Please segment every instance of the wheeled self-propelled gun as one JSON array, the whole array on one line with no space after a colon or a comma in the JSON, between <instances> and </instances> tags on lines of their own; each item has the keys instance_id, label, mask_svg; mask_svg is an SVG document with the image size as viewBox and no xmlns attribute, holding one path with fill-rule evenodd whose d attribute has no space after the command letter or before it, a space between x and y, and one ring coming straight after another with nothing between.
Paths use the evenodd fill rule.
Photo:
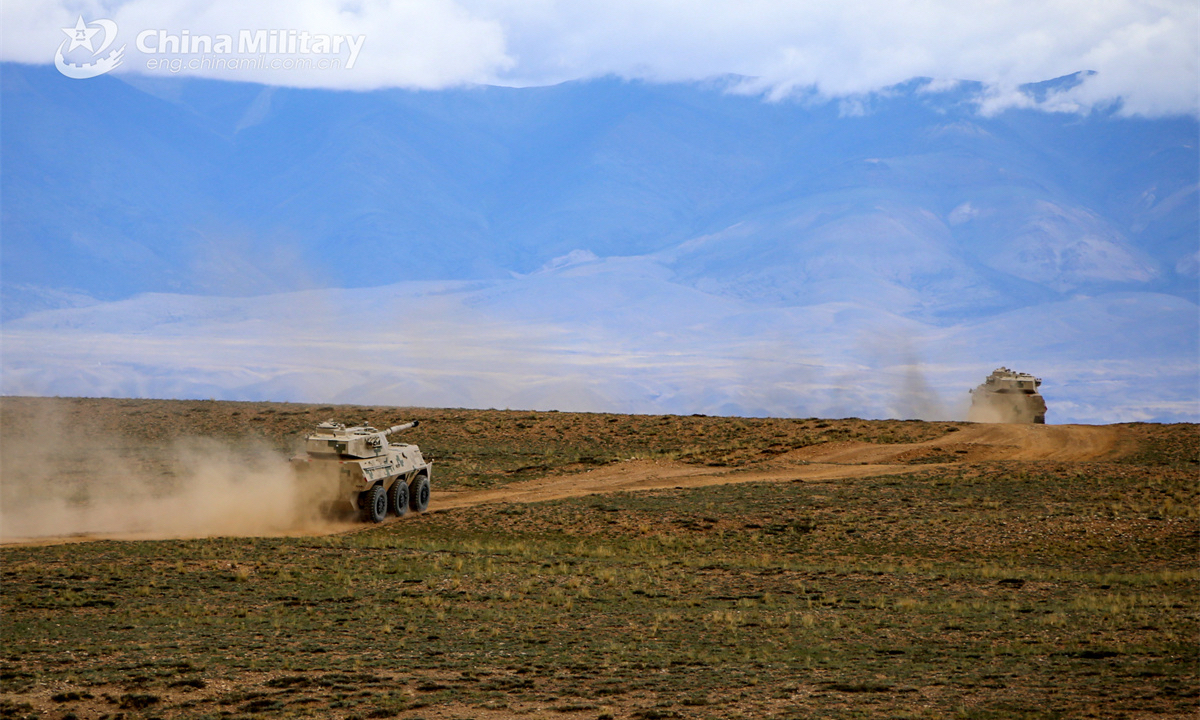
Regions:
<instances>
[{"instance_id":1,"label":"wheeled self-propelled gun","mask_svg":"<svg viewBox=\"0 0 1200 720\"><path fill-rule=\"evenodd\" d=\"M336 477L338 490L334 504L357 512L364 521L380 523L389 514L403 516L410 511L422 512L427 509L431 493L432 463L426 461L417 445L390 443L387 436L419 426L418 420L381 430L365 425L348 427L330 420L316 426L315 431L305 437L305 454L292 459L298 475L316 475L326 478Z\"/></svg>"}]
</instances>

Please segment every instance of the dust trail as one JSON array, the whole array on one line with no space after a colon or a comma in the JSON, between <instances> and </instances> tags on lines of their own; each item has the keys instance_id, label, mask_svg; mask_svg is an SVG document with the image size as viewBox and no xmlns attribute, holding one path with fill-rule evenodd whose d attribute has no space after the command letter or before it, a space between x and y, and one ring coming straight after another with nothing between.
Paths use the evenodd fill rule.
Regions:
<instances>
[{"instance_id":1,"label":"dust trail","mask_svg":"<svg viewBox=\"0 0 1200 720\"><path fill-rule=\"evenodd\" d=\"M966 417L969 422L982 423L1018 423L1022 421L1014 409L991 404L978 403L970 405Z\"/></svg>"},{"instance_id":2,"label":"dust trail","mask_svg":"<svg viewBox=\"0 0 1200 720\"><path fill-rule=\"evenodd\" d=\"M961 419L965 416L967 402L955 397L944 397L944 380L949 376L944 365L928 362L925 358L938 355L938 344L932 340L923 337L912 328L899 325L891 328L877 328L874 332L861 334L856 341L857 353L867 364L865 369L846 373L843 381L847 387L868 388L879 388L878 397L873 401L864 397L857 402L860 408L874 404L882 409L883 416L901 419L919 419L928 421Z\"/></svg>"},{"instance_id":3,"label":"dust trail","mask_svg":"<svg viewBox=\"0 0 1200 720\"><path fill-rule=\"evenodd\" d=\"M333 492L330 483L317 479L314 486L301 486L285 455L261 443L235 443L210 439L185 439L150 448L123 437L108 437L70 432L55 417L43 417L31 426L10 428L0 440L0 541L81 535L150 538L269 535L330 530L331 522L319 516L320 501Z\"/></svg>"}]
</instances>

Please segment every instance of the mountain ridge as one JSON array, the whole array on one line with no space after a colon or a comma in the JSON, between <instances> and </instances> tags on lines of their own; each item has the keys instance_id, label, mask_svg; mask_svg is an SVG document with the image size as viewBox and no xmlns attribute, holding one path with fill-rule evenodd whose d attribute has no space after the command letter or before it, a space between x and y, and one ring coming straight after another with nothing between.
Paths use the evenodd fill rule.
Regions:
<instances>
[{"instance_id":1,"label":"mountain ridge","mask_svg":"<svg viewBox=\"0 0 1200 720\"><path fill-rule=\"evenodd\" d=\"M1058 208L1060 244L1101 235L1127 255L1151 255L1157 276L1094 277L1197 298L1187 243L1196 237L1196 123L1188 118L1148 120L1011 111L988 119L965 103L963 90L939 94L910 89L872 100L863 115L843 116L835 103L768 102L707 87L603 80L540 88L483 88L436 92L381 91L360 93L272 88L214 81L100 77L84 83L58 77L53 69L4 64L4 234L11 250L2 258L4 283L74 290L108 300L150 290L213 294L266 292L317 286L371 286L416 279L470 279L528 272L577 248L605 256L644 255L798 205L838 206L850 202L870 216L876 203L935 214L965 255L1051 222L1038 203ZM1087 283L1053 267L1033 279L1061 293ZM1054 238L1028 238L1028 254L1053 253ZM1008 261L999 270L1020 278L1023 263ZM961 207L976 207L977 215L947 221ZM354 259L372 256L370 269Z\"/></svg>"},{"instance_id":2,"label":"mountain ridge","mask_svg":"<svg viewBox=\"0 0 1200 720\"><path fill-rule=\"evenodd\" d=\"M917 81L853 106L730 95L718 85L662 85L606 79L542 88L477 88L432 92L334 92L179 79L61 79L52 69L0 66L2 176L0 283L4 350L0 393L139 395L681 413L962 417L967 389L996 365L1011 365L1045 376L1052 421L1195 420L1200 417L1199 128L1193 118L1146 119L1019 110L982 116L963 87L935 93Z\"/></svg>"}]
</instances>

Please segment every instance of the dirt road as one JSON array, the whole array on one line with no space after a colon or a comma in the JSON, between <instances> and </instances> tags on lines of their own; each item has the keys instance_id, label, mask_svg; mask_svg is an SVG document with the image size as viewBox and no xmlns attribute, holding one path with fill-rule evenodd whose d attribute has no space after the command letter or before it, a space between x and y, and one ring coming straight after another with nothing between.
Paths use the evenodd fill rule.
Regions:
<instances>
[{"instance_id":1,"label":"dirt road","mask_svg":"<svg viewBox=\"0 0 1200 720\"><path fill-rule=\"evenodd\" d=\"M1123 428L1108 426L980 425L964 426L935 439L922 442L886 444L857 441L827 442L781 453L748 469L713 467L662 460L632 460L606 465L586 472L560 473L488 490L454 492L435 488L429 510L434 512L492 503L528 503L597 494L755 482L819 482L912 472L964 462L1005 460L1028 461L1083 461L1115 458L1137 449L1137 439ZM180 528L170 531L139 528L137 520L146 513L128 512L132 516L121 531L92 529L70 534L53 533L32 538L8 537L0 539L3 544L52 544L103 539L141 540L222 535L315 536L367 530L368 526L357 523L300 522L251 527L233 533L225 525L205 532Z\"/></svg>"},{"instance_id":2,"label":"dirt road","mask_svg":"<svg viewBox=\"0 0 1200 720\"><path fill-rule=\"evenodd\" d=\"M1023 460L1083 461L1116 458L1134 449L1135 441L1122 436L1118 428L1109 426L980 424L922 443L884 444L861 442L828 443L795 450L779 456L767 469L744 471L651 460L632 460L578 474L545 477L492 490L435 493L430 507L434 511L499 502L527 503L595 494L753 482L822 481L912 472L955 462L993 460Z\"/></svg>"}]
</instances>

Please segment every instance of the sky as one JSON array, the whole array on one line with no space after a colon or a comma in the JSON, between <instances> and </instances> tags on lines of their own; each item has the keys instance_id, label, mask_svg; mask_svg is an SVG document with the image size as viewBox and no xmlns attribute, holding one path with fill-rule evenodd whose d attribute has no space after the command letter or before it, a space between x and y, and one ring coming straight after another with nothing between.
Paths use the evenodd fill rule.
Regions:
<instances>
[{"instance_id":1,"label":"sky","mask_svg":"<svg viewBox=\"0 0 1200 720\"><path fill-rule=\"evenodd\" d=\"M436 89L472 84L527 86L612 75L654 81L700 81L735 76L730 89L775 99L844 97L879 92L915 77L933 78L935 88L967 79L985 84L978 101L984 114L1034 103L1049 111L1083 112L1120 102L1120 113L1145 116L1200 115L1200 5L1192 0L851 0L846 2L674 0L608 0L604 2L566 2L551 0L262 0L251 4L236 0L130 0L126 2L4 0L1 59L23 63L50 64L80 16L87 23L109 18L119 29L111 50L126 48L117 72L200 76L284 86L364 90L383 88ZM290 66L249 67L199 62L203 54L158 53L159 36L231 36L234 47L229 56L252 58L260 54L237 52L241 33L273 30L342 37L337 67L314 67L295 60L333 60L333 52L272 55L269 60L292 58ZM1094 71L1080 85L1035 101L1016 87L1081 71ZM146 30L152 35L140 45L137 38ZM76 58L87 49L71 47Z\"/></svg>"}]
</instances>

